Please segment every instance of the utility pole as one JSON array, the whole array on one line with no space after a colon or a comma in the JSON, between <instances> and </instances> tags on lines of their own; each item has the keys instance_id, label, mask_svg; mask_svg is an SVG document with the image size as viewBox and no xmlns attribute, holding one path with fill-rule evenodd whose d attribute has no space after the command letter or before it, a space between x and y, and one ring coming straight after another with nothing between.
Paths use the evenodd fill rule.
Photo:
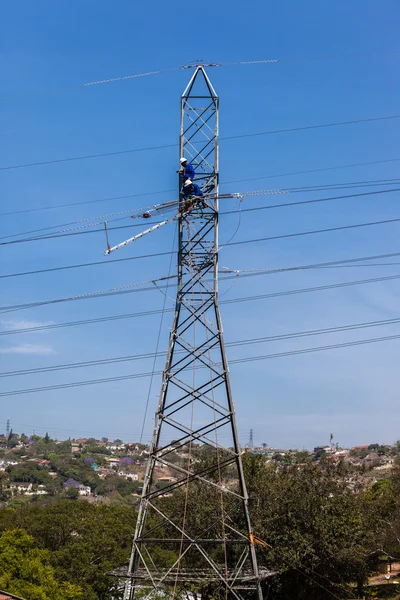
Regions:
<instances>
[{"instance_id":1,"label":"utility pole","mask_svg":"<svg viewBox=\"0 0 400 600\"><path fill-rule=\"evenodd\" d=\"M180 598L196 589L203 597L262 600L261 577L257 564L256 549L257 538L253 535L249 512L249 502L244 476L218 301L218 97L203 66L198 64L181 98L180 156L186 157L196 170L196 182L202 189L206 203L184 212L180 179L179 185L178 248L178 282L175 312L150 450L123 599L132 600L136 591L145 598ZM156 481L161 467L171 475L164 488Z\"/></svg>"}]
</instances>

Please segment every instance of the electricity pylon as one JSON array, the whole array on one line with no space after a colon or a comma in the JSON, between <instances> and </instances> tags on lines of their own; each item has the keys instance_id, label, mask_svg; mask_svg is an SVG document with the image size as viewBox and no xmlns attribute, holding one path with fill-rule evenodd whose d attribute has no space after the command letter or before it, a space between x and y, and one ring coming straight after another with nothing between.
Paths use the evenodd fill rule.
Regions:
<instances>
[{"instance_id":1,"label":"electricity pylon","mask_svg":"<svg viewBox=\"0 0 400 600\"><path fill-rule=\"evenodd\" d=\"M249 440L249 448L253 448L254 446L254 436L253 429L250 429Z\"/></svg>"},{"instance_id":2,"label":"electricity pylon","mask_svg":"<svg viewBox=\"0 0 400 600\"><path fill-rule=\"evenodd\" d=\"M183 592L198 591L203 598L212 597L262 600L261 583L249 513L248 500L229 378L218 299L218 97L203 66L199 64L181 98L180 152L195 168L197 182L204 194L204 202L194 204L191 210L185 209L180 179L180 200L178 216L178 284L175 312L150 451L123 599L130 600L137 594L149 598L172 598L182 596ZM161 482L158 477L162 467L162 473L169 472L168 481Z\"/></svg>"}]
</instances>

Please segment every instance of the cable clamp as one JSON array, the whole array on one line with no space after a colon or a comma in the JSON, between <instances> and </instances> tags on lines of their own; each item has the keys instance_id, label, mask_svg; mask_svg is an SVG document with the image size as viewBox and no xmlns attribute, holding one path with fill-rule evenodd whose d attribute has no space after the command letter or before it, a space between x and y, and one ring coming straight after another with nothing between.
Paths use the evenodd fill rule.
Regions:
<instances>
[{"instance_id":1,"label":"cable clamp","mask_svg":"<svg viewBox=\"0 0 400 600\"><path fill-rule=\"evenodd\" d=\"M245 194L239 193L233 193L232 196L235 199L239 199L241 203L242 202L245 196L243 195Z\"/></svg>"},{"instance_id":2,"label":"cable clamp","mask_svg":"<svg viewBox=\"0 0 400 600\"><path fill-rule=\"evenodd\" d=\"M227 267L220 267L220 268L225 270L226 272L236 274L234 275L239 276L241 271L242 270L237 270L231 269Z\"/></svg>"}]
</instances>

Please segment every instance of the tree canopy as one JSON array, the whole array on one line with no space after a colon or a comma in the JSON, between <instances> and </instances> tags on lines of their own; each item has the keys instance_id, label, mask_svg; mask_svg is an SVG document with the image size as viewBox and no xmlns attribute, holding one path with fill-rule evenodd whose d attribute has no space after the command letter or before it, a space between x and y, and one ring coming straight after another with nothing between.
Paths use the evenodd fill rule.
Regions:
<instances>
[{"instance_id":1,"label":"tree canopy","mask_svg":"<svg viewBox=\"0 0 400 600\"><path fill-rule=\"evenodd\" d=\"M29 600L77 600L84 597L80 587L71 583L57 581L54 569L50 563L50 551L35 547L34 538L23 529L17 529L4 532L0 538L0 588L14 594L20 595Z\"/></svg>"}]
</instances>

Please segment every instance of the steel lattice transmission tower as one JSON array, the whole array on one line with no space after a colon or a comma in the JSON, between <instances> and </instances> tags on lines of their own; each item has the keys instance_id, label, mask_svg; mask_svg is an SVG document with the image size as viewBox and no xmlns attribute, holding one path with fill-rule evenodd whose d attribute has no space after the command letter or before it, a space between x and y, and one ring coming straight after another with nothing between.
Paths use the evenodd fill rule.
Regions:
<instances>
[{"instance_id":1,"label":"steel lattice transmission tower","mask_svg":"<svg viewBox=\"0 0 400 600\"><path fill-rule=\"evenodd\" d=\"M249 447L252 448L254 447L254 433L253 429L250 429L249 440Z\"/></svg>"},{"instance_id":2,"label":"steel lattice transmission tower","mask_svg":"<svg viewBox=\"0 0 400 600\"><path fill-rule=\"evenodd\" d=\"M154 598L160 592L160 598L179 598L184 591L197 590L205 598L210 596L233 599L250 598L262 599L260 579L248 508L248 497L244 477L218 302L218 97L203 67L198 65L181 99L181 119L180 152L195 166L197 182L205 195L206 204L185 213L182 209L183 199L180 191L178 270L178 284L175 313L147 468L125 588L124 599L131 600L140 590L140 597ZM160 466L168 469L171 479L162 489L157 481Z\"/></svg>"}]
</instances>

